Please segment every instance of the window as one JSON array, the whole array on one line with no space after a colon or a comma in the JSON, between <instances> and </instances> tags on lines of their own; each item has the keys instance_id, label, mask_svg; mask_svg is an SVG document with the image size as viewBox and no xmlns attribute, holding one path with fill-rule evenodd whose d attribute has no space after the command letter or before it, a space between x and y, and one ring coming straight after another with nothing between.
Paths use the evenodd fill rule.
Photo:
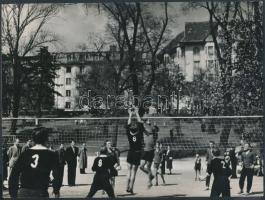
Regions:
<instances>
[{"instance_id":1,"label":"window","mask_svg":"<svg viewBox=\"0 0 265 200\"><path fill-rule=\"evenodd\" d=\"M200 61L194 61L193 68L193 76L194 80L196 80L200 79L200 75L201 71L200 66Z\"/></svg>"},{"instance_id":2,"label":"window","mask_svg":"<svg viewBox=\"0 0 265 200\"><path fill-rule=\"evenodd\" d=\"M66 96L69 97L71 96L71 90L66 90Z\"/></svg>"},{"instance_id":3,"label":"window","mask_svg":"<svg viewBox=\"0 0 265 200\"><path fill-rule=\"evenodd\" d=\"M84 72L84 67L82 66L80 66L80 73L83 74Z\"/></svg>"},{"instance_id":4,"label":"window","mask_svg":"<svg viewBox=\"0 0 265 200\"><path fill-rule=\"evenodd\" d=\"M208 46L208 56L209 58L213 58L214 54L214 50L213 46Z\"/></svg>"},{"instance_id":5,"label":"window","mask_svg":"<svg viewBox=\"0 0 265 200\"><path fill-rule=\"evenodd\" d=\"M200 56L200 48L198 47L194 47L193 50L193 55L196 56Z\"/></svg>"},{"instance_id":6,"label":"window","mask_svg":"<svg viewBox=\"0 0 265 200\"><path fill-rule=\"evenodd\" d=\"M71 67L66 67L66 73L71 73Z\"/></svg>"},{"instance_id":7,"label":"window","mask_svg":"<svg viewBox=\"0 0 265 200\"><path fill-rule=\"evenodd\" d=\"M208 75L208 81L210 81L210 82L214 81L214 74L210 73Z\"/></svg>"},{"instance_id":8,"label":"window","mask_svg":"<svg viewBox=\"0 0 265 200\"><path fill-rule=\"evenodd\" d=\"M71 109L71 102L66 102L65 104L65 108L69 109L70 107Z\"/></svg>"},{"instance_id":9,"label":"window","mask_svg":"<svg viewBox=\"0 0 265 200\"><path fill-rule=\"evenodd\" d=\"M215 69L214 68L214 61L212 60L208 60L207 63L208 66L207 66L209 70Z\"/></svg>"},{"instance_id":10,"label":"window","mask_svg":"<svg viewBox=\"0 0 265 200\"><path fill-rule=\"evenodd\" d=\"M71 61L71 55L67 55L67 60L68 62Z\"/></svg>"},{"instance_id":11,"label":"window","mask_svg":"<svg viewBox=\"0 0 265 200\"><path fill-rule=\"evenodd\" d=\"M194 67L193 65L194 74L199 74L200 70L200 61L194 61Z\"/></svg>"},{"instance_id":12,"label":"window","mask_svg":"<svg viewBox=\"0 0 265 200\"><path fill-rule=\"evenodd\" d=\"M164 56L164 63L167 64L169 63L169 56L170 55L166 54Z\"/></svg>"},{"instance_id":13,"label":"window","mask_svg":"<svg viewBox=\"0 0 265 200\"><path fill-rule=\"evenodd\" d=\"M71 78L66 78L66 85L71 85Z\"/></svg>"},{"instance_id":14,"label":"window","mask_svg":"<svg viewBox=\"0 0 265 200\"><path fill-rule=\"evenodd\" d=\"M79 56L79 61L84 61L84 56L85 55L81 54Z\"/></svg>"}]
</instances>

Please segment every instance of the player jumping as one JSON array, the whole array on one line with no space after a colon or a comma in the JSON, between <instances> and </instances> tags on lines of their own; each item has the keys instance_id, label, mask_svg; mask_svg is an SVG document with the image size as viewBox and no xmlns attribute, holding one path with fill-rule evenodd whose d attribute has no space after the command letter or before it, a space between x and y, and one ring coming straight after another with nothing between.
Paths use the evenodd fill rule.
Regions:
<instances>
[{"instance_id":1,"label":"player jumping","mask_svg":"<svg viewBox=\"0 0 265 200\"><path fill-rule=\"evenodd\" d=\"M128 168L127 189L126 191L133 194L133 190L136 174L138 167L140 164L142 146L143 136L143 130L144 132L143 124L140 117L138 112L138 108L132 107L134 108L129 109L128 111L129 115L128 122L126 126L126 131L129 143L129 149L127 157ZM137 122L132 121L132 115L135 114L137 119Z\"/></svg>"},{"instance_id":2,"label":"player jumping","mask_svg":"<svg viewBox=\"0 0 265 200\"><path fill-rule=\"evenodd\" d=\"M154 127L152 127L151 122L148 120L150 119L146 119L143 125L144 125L144 150L141 162L140 168L142 171L148 175L148 187L149 189L152 185L152 180L154 177L151 170L151 166L153 161L154 155L154 149L155 143L154 134Z\"/></svg>"}]
</instances>

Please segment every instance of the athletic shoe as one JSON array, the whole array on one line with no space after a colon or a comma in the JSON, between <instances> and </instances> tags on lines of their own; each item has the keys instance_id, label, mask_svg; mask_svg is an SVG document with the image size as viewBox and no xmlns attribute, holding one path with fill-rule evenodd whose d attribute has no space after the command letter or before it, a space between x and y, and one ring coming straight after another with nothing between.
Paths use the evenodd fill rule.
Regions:
<instances>
[{"instance_id":1,"label":"athletic shoe","mask_svg":"<svg viewBox=\"0 0 265 200\"><path fill-rule=\"evenodd\" d=\"M245 195L245 196L249 196L251 193L250 192L246 192Z\"/></svg>"},{"instance_id":2,"label":"athletic shoe","mask_svg":"<svg viewBox=\"0 0 265 200\"><path fill-rule=\"evenodd\" d=\"M150 175L150 183L154 178L155 176L154 175Z\"/></svg>"},{"instance_id":3,"label":"athletic shoe","mask_svg":"<svg viewBox=\"0 0 265 200\"><path fill-rule=\"evenodd\" d=\"M241 190L237 193L239 194L243 194L243 190Z\"/></svg>"},{"instance_id":4,"label":"athletic shoe","mask_svg":"<svg viewBox=\"0 0 265 200\"><path fill-rule=\"evenodd\" d=\"M128 193L134 194L133 190L131 189L127 191L130 192Z\"/></svg>"},{"instance_id":5,"label":"athletic shoe","mask_svg":"<svg viewBox=\"0 0 265 200\"><path fill-rule=\"evenodd\" d=\"M149 189L153 186L152 183L149 183L147 187L147 189Z\"/></svg>"}]
</instances>

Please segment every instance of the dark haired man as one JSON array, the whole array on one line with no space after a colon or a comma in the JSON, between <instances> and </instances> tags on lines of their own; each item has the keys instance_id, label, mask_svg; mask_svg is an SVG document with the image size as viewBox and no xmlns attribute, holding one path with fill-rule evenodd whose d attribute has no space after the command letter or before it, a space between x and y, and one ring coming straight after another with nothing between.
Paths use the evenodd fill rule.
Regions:
<instances>
[{"instance_id":1,"label":"dark haired man","mask_svg":"<svg viewBox=\"0 0 265 200\"><path fill-rule=\"evenodd\" d=\"M209 189L211 174L209 171L209 168L211 164L212 158L213 160L213 155L212 150L213 152L214 144L215 144L214 141L210 141L209 144L209 148L207 149L206 156L206 165L207 167L206 171L208 174L206 178L206 190L210 190Z\"/></svg>"},{"instance_id":2,"label":"dark haired man","mask_svg":"<svg viewBox=\"0 0 265 200\"><path fill-rule=\"evenodd\" d=\"M75 146L75 142L72 140L70 145L66 150L65 155L68 167L68 185L71 186L75 186L76 172L77 163L77 159L79 151L78 147Z\"/></svg>"},{"instance_id":3,"label":"dark haired man","mask_svg":"<svg viewBox=\"0 0 265 200\"><path fill-rule=\"evenodd\" d=\"M16 138L13 146L11 146L8 150L7 154L9 158L9 166L11 172L13 168L13 167L18 159L21 153L21 146L19 144L20 140L17 138Z\"/></svg>"},{"instance_id":4,"label":"dark haired man","mask_svg":"<svg viewBox=\"0 0 265 200\"><path fill-rule=\"evenodd\" d=\"M254 173L254 169L255 155L250 149L250 146L247 142L244 146L244 151L242 154L242 169L240 177L239 182L240 191L239 194L243 193L243 191L245 179L247 176L247 186L246 195L249 195L252 185L253 177Z\"/></svg>"},{"instance_id":5,"label":"dark haired man","mask_svg":"<svg viewBox=\"0 0 265 200\"><path fill-rule=\"evenodd\" d=\"M50 174L51 171L57 171L58 165L58 158L55 152L50 151L46 146L48 139L48 133L44 130L39 130L34 133L33 140L36 145L21 154L14 166L11 172L9 180L9 191L11 198L48 198L49 196L48 190ZM53 192L55 195L55 197L59 197L59 193L60 187L57 177L54 177L53 186ZM19 189L19 178L21 183L21 187Z\"/></svg>"},{"instance_id":6,"label":"dark haired man","mask_svg":"<svg viewBox=\"0 0 265 200\"><path fill-rule=\"evenodd\" d=\"M231 170L226 164L223 158L220 158L220 152L218 149L214 148L213 150L212 148L212 158L211 163L208 167L208 174L213 174L214 176L210 197L213 198L218 198L221 194L222 196L223 197L230 197L230 187L228 178L231 174Z\"/></svg>"}]
</instances>

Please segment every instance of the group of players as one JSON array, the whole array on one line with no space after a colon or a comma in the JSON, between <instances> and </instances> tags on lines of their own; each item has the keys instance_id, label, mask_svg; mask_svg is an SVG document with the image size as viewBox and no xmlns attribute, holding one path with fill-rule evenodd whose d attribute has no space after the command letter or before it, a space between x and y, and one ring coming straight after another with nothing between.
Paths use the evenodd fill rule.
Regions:
<instances>
[{"instance_id":1,"label":"group of players","mask_svg":"<svg viewBox=\"0 0 265 200\"><path fill-rule=\"evenodd\" d=\"M10 196L14 198L18 197L22 198L33 197L49 197L48 189L50 182L50 178L51 170L54 178L52 182L53 192L56 198L60 196L60 188L62 184L62 180L58 155L53 151L47 148L48 136L46 129L39 129L34 134L33 138L34 146L24 151L13 164L10 174L8 183ZM147 176L147 186L149 189L153 185L152 181L155 177L156 185L158 185L158 175L160 175L163 182L165 184L163 173L165 153L168 157L168 166L171 174L173 156L170 153L170 148L166 153L162 148L162 144L157 141L159 128L155 125L153 125L147 117L140 117L137 106L128 110L129 115L127 123L125 127L129 144L129 148L127 156L128 172L126 188L126 192L134 194L134 185L138 168L144 172ZM120 169L119 153L118 149L112 147L111 141L107 140L101 148L99 153L93 162L92 169L95 173L91 187L89 192L87 198L93 197L98 190L102 190L106 192L109 197L115 197L114 189L115 183L115 177ZM229 179L235 177L235 167L233 163L231 168L231 155L227 154L220 157L220 152L213 142L211 141L207 152L206 159L207 165L206 188L208 191L210 181L211 173L214 177L211 190L211 197L217 197L221 195L225 197L230 197L230 184ZM247 176L247 187L246 194L250 193L253 178L255 157L248 144L246 142L240 152L242 169L240 175L239 183L240 193L243 193L245 179ZM197 154L194 167L196 174L195 181L198 177L197 171L200 175L201 165L201 158ZM153 162L154 171L150 170ZM78 152L74 148L72 152ZM70 173L68 165L68 175Z\"/></svg>"},{"instance_id":2,"label":"group of players","mask_svg":"<svg viewBox=\"0 0 265 200\"><path fill-rule=\"evenodd\" d=\"M213 174L214 178L211 189L210 197L216 198L222 195L222 197L231 197L230 188L230 178L237 178L237 173L240 173L239 184L239 190L238 194L242 194L249 195L251 191L252 186L253 176L255 174L258 176L263 176L262 170L263 166L262 162L259 158L259 156L256 156L249 143L242 142L239 150L236 151L235 148L227 149L223 155L221 155L220 151L215 145L214 141L209 141L209 147L206 154L206 171L207 173L205 177L197 176L201 174L201 159L197 153L196 155L194 168L195 170L195 180L206 180L206 190L209 190L211 175ZM244 182L247 177L247 182L246 193L243 192L244 186Z\"/></svg>"},{"instance_id":3,"label":"group of players","mask_svg":"<svg viewBox=\"0 0 265 200\"><path fill-rule=\"evenodd\" d=\"M47 147L48 141L48 133L46 129L39 129L34 133L33 138L34 146L21 153L18 158L14 163L10 172L8 183L9 194L12 198L43 197L49 197L48 188L50 184L50 177L51 171L53 176L52 186L53 188L53 193L56 198L60 196L60 188L62 185L62 179L60 171L58 154ZM158 137L158 127L152 124L148 118L140 117L137 106L128 110L129 116L126 126L126 132L129 143L129 148L127 156L128 172L126 192L133 194L134 184L138 167L145 173L147 174L148 188L152 186L152 180L156 177L156 185L158 185L158 175L160 175L164 184L165 182L163 169L165 154L168 154L168 167L171 173L173 157L170 154L170 147L166 153L162 148L162 145L156 141ZM95 173L91 187L87 197L89 198L93 197L98 190L103 190L107 193L109 197L115 197L114 190L115 178L118 174L118 171L121 169L119 161L119 153L118 149L113 148L110 141L106 141L93 163L92 169ZM154 161L154 172L152 172L151 167ZM72 152L76 152L75 148Z\"/></svg>"}]
</instances>

